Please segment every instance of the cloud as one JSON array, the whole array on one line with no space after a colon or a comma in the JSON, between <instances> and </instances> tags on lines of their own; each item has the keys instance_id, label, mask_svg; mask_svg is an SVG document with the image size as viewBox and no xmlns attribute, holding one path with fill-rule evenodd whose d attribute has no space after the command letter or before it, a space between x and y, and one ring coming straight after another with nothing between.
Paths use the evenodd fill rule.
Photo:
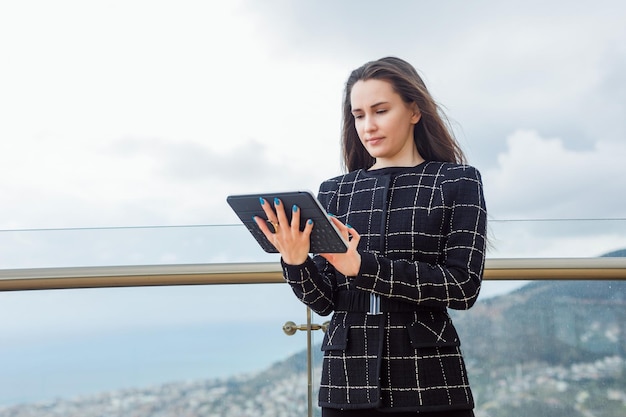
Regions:
<instances>
[{"instance_id":1,"label":"cloud","mask_svg":"<svg viewBox=\"0 0 626 417\"><path fill-rule=\"evenodd\" d=\"M236 221L225 202L226 196L230 194L287 189L311 189L316 191L319 180L312 176L307 163L301 169L272 159L271 148L258 142L251 141L225 151L217 151L199 142L171 142L155 139L124 139L102 148L88 146L71 150L57 148L56 141L48 141L37 146L38 152L28 158L7 160L1 169L6 175L1 196L2 228L51 228L223 223ZM13 181L6 182L9 173ZM24 148L35 147L31 143Z\"/></svg>"},{"instance_id":2,"label":"cloud","mask_svg":"<svg viewBox=\"0 0 626 417\"><path fill-rule=\"evenodd\" d=\"M565 221L561 220L541 221L492 221L488 224L489 230L490 246L488 254L488 258L584 258L601 256L613 251L626 248L626 223L622 220L585 220Z\"/></svg>"},{"instance_id":3,"label":"cloud","mask_svg":"<svg viewBox=\"0 0 626 417\"><path fill-rule=\"evenodd\" d=\"M507 144L501 139L515 128L535 129L548 135L566 138L569 147L592 150L596 141L621 141L626 132L623 93L626 83L623 79L626 31L623 21L626 16L626 7L617 0L594 2L579 0L546 2L534 1L518 4L489 1L470 2L448 1L426 5L408 1L400 1L386 7L370 1L297 3L280 1L247 4L252 16L265 24L268 29L264 34L271 40L269 49L277 54L294 54L305 59L310 56L342 65L346 78L349 71L367 61L388 55L397 55L410 61L420 70L436 99L444 105L471 160L479 166L492 166Z\"/></svg>"},{"instance_id":4,"label":"cloud","mask_svg":"<svg viewBox=\"0 0 626 417\"><path fill-rule=\"evenodd\" d=\"M5 57L0 84L0 112L4 117L0 129L0 228L112 226L233 221L223 200L228 193L291 187L316 189L318 183L338 166L338 121L341 84L332 65L304 63L269 54L262 27L253 22L239 2L215 3L195 2L173 5L132 1L89 6L79 2L44 3L0 6L0 51Z\"/></svg>"},{"instance_id":5,"label":"cloud","mask_svg":"<svg viewBox=\"0 0 626 417\"><path fill-rule=\"evenodd\" d=\"M497 167L482 171L488 210L492 221L490 225L494 247L491 254L498 257L543 256L561 257L582 256L598 256L610 251L626 247L626 231L623 189L623 179L626 175L626 168L621 160L626 151L626 144L615 142L598 142L593 149L569 149L561 138L544 138L537 131L519 130L510 135L506 141L508 149L497 157Z\"/></svg>"},{"instance_id":6,"label":"cloud","mask_svg":"<svg viewBox=\"0 0 626 417\"><path fill-rule=\"evenodd\" d=\"M492 201L490 210L494 218L510 219L557 218L609 218L624 217L623 196L619 191L626 172L626 168L621 160L626 151L626 144L611 142L598 142L593 150L568 149L561 138L542 138L537 131L520 130L513 133L506 140L507 150L498 156L497 168L484 171L486 194Z\"/></svg>"},{"instance_id":7,"label":"cloud","mask_svg":"<svg viewBox=\"0 0 626 417\"><path fill-rule=\"evenodd\" d=\"M79 2L3 4L0 16L0 50L5 58L0 79L0 112L4 115L0 130L0 228L16 228L236 223L224 200L228 194L291 188L317 189L319 182L340 172L339 138L341 94L348 72L365 61L385 55L404 56L422 71L433 94L448 110L471 162L484 172L491 214L498 217L618 216L624 199L615 191L615 176L624 175L616 161L626 129L623 74L626 69L624 9L622 2L600 1L587 8L587 1L539 3L517 5L486 1L469 3L457 1L424 5L408 1L382 8L374 1L298 3L284 1L208 3L191 1L176 5L135 1L90 5Z\"/></svg>"}]
</instances>

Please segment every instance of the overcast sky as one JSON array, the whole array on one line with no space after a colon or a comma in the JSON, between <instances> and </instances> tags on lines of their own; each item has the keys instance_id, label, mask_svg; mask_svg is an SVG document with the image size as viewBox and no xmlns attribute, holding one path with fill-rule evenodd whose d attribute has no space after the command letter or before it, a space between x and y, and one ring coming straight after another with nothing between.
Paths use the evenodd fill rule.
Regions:
<instances>
[{"instance_id":1,"label":"overcast sky","mask_svg":"<svg viewBox=\"0 0 626 417\"><path fill-rule=\"evenodd\" d=\"M230 193L289 188L317 189L319 182L340 172L339 124L342 87L350 71L369 60L393 54L408 60L422 73L433 95L446 109L469 159L483 174L491 219L581 218L624 218L626 134L626 5L619 1L575 1L477 2L359 1L225 1L105 1L38 1L4 2L0 7L0 115L0 229L236 223L236 219L223 200Z\"/></svg>"},{"instance_id":2,"label":"overcast sky","mask_svg":"<svg viewBox=\"0 0 626 417\"><path fill-rule=\"evenodd\" d=\"M420 71L436 100L442 104L471 163L482 172L492 230L491 256L594 256L626 247L626 221L505 222L501 220L558 219L626 219L626 163L626 3L619 0L569 0L509 2L495 1L250 1L26 1L0 2L0 230L18 229L197 225L238 223L225 202L227 194L295 188L316 190L322 180L341 173L339 136L342 90L349 72L367 61L394 54L409 61ZM0 267L14 267L16 258L27 257L19 266L45 266L49 255L58 260L87 247L86 234L47 239L54 232L42 232L38 251L31 235L2 232ZM188 261L169 247L151 257L126 258L108 253L107 263ZM193 262L228 261L229 254L198 253ZM152 236L151 245L175 246L177 241ZM221 248L236 254L239 242L223 240Z\"/></svg>"}]
</instances>

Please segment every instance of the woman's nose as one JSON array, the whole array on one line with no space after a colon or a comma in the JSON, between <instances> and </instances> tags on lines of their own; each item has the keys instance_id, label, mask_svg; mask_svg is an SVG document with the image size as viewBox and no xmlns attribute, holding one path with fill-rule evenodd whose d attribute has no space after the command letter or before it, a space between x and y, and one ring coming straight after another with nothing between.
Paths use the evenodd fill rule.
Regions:
<instances>
[{"instance_id":1,"label":"woman's nose","mask_svg":"<svg viewBox=\"0 0 626 417\"><path fill-rule=\"evenodd\" d=\"M374 131L376 128L376 126L375 122L372 117L366 117L364 123L365 126L364 127L366 132Z\"/></svg>"}]
</instances>

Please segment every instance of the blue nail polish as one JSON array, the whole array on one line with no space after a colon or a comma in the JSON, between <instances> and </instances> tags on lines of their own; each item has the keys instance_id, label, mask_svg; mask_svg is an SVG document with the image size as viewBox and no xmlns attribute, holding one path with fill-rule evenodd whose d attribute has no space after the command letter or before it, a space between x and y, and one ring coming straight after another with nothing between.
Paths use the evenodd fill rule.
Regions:
<instances>
[{"instance_id":1,"label":"blue nail polish","mask_svg":"<svg viewBox=\"0 0 626 417\"><path fill-rule=\"evenodd\" d=\"M277 198L274 199L274 204L277 206L281 205L280 204L280 200Z\"/></svg>"},{"instance_id":2,"label":"blue nail polish","mask_svg":"<svg viewBox=\"0 0 626 417\"><path fill-rule=\"evenodd\" d=\"M298 211L298 209L297 205L293 205L292 209L294 213Z\"/></svg>"},{"instance_id":3,"label":"blue nail polish","mask_svg":"<svg viewBox=\"0 0 626 417\"><path fill-rule=\"evenodd\" d=\"M260 204L263 205L265 204L265 200L261 197L258 199L260 200Z\"/></svg>"},{"instance_id":4,"label":"blue nail polish","mask_svg":"<svg viewBox=\"0 0 626 417\"><path fill-rule=\"evenodd\" d=\"M313 220L312 219L308 219L307 223L310 225L313 224Z\"/></svg>"},{"instance_id":5,"label":"blue nail polish","mask_svg":"<svg viewBox=\"0 0 626 417\"><path fill-rule=\"evenodd\" d=\"M346 224L346 227L350 229L352 229L352 226L348 224Z\"/></svg>"}]
</instances>

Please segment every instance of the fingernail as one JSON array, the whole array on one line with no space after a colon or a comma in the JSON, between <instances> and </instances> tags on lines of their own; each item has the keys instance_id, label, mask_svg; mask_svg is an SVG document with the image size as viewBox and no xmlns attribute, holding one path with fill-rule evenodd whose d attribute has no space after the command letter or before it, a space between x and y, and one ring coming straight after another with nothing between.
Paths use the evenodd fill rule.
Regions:
<instances>
[{"instance_id":1,"label":"fingernail","mask_svg":"<svg viewBox=\"0 0 626 417\"><path fill-rule=\"evenodd\" d=\"M265 200L261 197L258 199L260 200L260 204L263 205L265 204Z\"/></svg>"},{"instance_id":2,"label":"fingernail","mask_svg":"<svg viewBox=\"0 0 626 417\"><path fill-rule=\"evenodd\" d=\"M310 225L313 224L313 220L312 219L308 219L307 223Z\"/></svg>"},{"instance_id":3,"label":"fingernail","mask_svg":"<svg viewBox=\"0 0 626 417\"><path fill-rule=\"evenodd\" d=\"M329 215L327 216L333 217L337 217L335 215L331 213L326 213Z\"/></svg>"},{"instance_id":4,"label":"fingernail","mask_svg":"<svg viewBox=\"0 0 626 417\"><path fill-rule=\"evenodd\" d=\"M346 224L346 227L351 229L353 227L349 224Z\"/></svg>"},{"instance_id":5,"label":"fingernail","mask_svg":"<svg viewBox=\"0 0 626 417\"><path fill-rule=\"evenodd\" d=\"M277 198L274 199L274 203L276 206L280 205L280 200Z\"/></svg>"},{"instance_id":6,"label":"fingernail","mask_svg":"<svg viewBox=\"0 0 626 417\"><path fill-rule=\"evenodd\" d=\"M292 212L297 212L298 210L298 209L297 205L293 205L292 210L294 211Z\"/></svg>"}]
</instances>

